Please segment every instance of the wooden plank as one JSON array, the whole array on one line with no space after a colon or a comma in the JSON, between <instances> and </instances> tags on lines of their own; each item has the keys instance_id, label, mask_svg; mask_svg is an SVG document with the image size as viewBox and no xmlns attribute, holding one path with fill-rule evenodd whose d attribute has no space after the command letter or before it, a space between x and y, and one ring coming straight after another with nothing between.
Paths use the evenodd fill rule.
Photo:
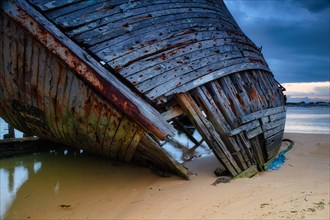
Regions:
<instances>
[{"instance_id":1,"label":"wooden plank","mask_svg":"<svg viewBox=\"0 0 330 220\"><path fill-rule=\"evenodd\" d=\"M286 119L284 118L282 119L280 119L276 121L273 121L267 124L262 125L263 130L266 131L267 131L281 125L285 124Z\"/></svg>"},{"instance_id":2,"label":"wooden plank","mask_svg":"<svg viewBox=\"0 0 330 220\"><path fill-rule=\"evenodd\" d=\"M33 41L30 37L26 35L25 50L25 57L24 61L25 75L24 73L25 81L25 95L26 95L25 99L27 103L27 104L31 104L32 100L31 93L31 86L30 82L31 82L32 67L33 51L32 53L33 47Z\"/></svg>"},{"instance_id":3,"label":"wooden plank","mask_svg":"<svg viewBox=\"0 0 330 220\"><path fill-rule=\"evenodd\" d=\"M63 125L64 123L62 115L64 114L62 105L64 94L64 86L67 73L67 71L62 66L58 66L60 67L59 69L57 85L53 91L53 96L56 97L55 104L55 109L57 126L59 133L61 136L62 137L61 142L64 143L71 143L65 139L67 139L67 134L63 128Z\"/></svg>"},{"instance_id":4,"label":"wooden plank","mask_svg":"<svg viewBox=\"0 0 330 220\"><path fill-rule=\"evenodd\" d=\"M179 84L180 85L192 79L196 79L200 75L210 74L216 71L241 62L244 58L240 58L241 54L238 52L230 52L226 58L226 62L222 57L217 54L208 57L204 57L198 60L192 61L173 61L178 63L184 62L184 65L178 65L178 67L168 71L161 71L160 74L154 77L136 85L136 89L137 87L141 92L151 91L147 93L156 93L152 90L156 90L160 93L165 93ZM176 43L177 47L198 47L198 45L193 42L185 41L187 42L183 42L183 46L181 43ZM166 87L162 86L166 84Z\"/></svg>"},{"instance_id":5,"label":"wooden plank","mask_svg":"<svg viewBox=\"0 0 330 220\"><path fill-rule=\"evenodd\" d=\"M64 135L68 145L74 141L73 136L72 126L70 123L71 116L69 106L71 90L72 83L74 79L72 72L67 69L62 70L66 72L66 76L63 85L63 95L59 103L57 104L61 105L62 110L62 114L60 116L62 119L62 127Z\"/></svg>"},{"instance_id":6,"label":"wooden plank","mask_svg":"<svg viewBox=\"0 0 330 220\"><path fill-rule=\"evenodd\" d=\"M126 151L124 159L126 162L130 162L133 156L136 149L137 148L140 141L143 137L145 134L145 132L141 129L139 129L135 134L131 142Z\"/></svg>"},{"instance_id":7,"label":"wooden plank","mask_svg":"<svg viewBox=\"0 0 330 220\"><path fill-rule=\"evenodd\" d=\"M82 90L78 87L80 86L79 82L80 80L75 77L73 77L71 85L69 98L68 103L68 109L67 114L69 115L68 124L68 129L70 130L72 138L72 144L76 146L82 146L82 144L85 144L81 137L80 132L83 129L81 125L81 120L85 120L82 117L79 121L80 115L80 107L79 105L82 101L80 97L84 95L83 94ZM104 128L102 127L103 124L99 122L98 126L95 129L95 133L97 133L99 137L100 135L100 129ZM97 144L95 145L99 146L100 144L100 140L96 140Z\"/></svg>"},{"instance_id":8,"label":"wooden plank","mask_svg":"<svg viewBox=\"0 0 330 220\"><path fill-rule=\"evenodd\" d=\"M17 80L18 92L19 100L22 100L23 102L27 102L25 100L25 93L26 93L24 77L25 78L24 62L25 46L25 36L24 32L20 31L19 28L16 29L18 37L17 48L16 55L17 53L17 68L16 72L17 76Z\"/></svg>"},{"instance_id":9,"label":"wooden plank","mask_svg":"<svg viewBox=\"0 0 330 220\"><path fill-rule=\"evenodd\" d=\"M61 78L60 78L62 71L63 67L57 62L55 57L51 56L49 57L50 61L50 63L47 67L46 72L51 75L50 84L49 99L50 97L49 103L50 117L53 123L53 128L55 132L58 141L62 142L65 138L62 128L60 116L60 107L58 102L59 100L57 97L61 95L61 89L63 86L61 83Z\"/></svg>"},{"instance_id":10,"label":"wooden plank","mask_svg":"<svg viewBox=\"0 0 330 220\"><path fill-rule=\"evenodd\" d=\"M244 131L249 131L256 128L260 126L260 124L258 120L254 120L254 121L249 122L239 127L232 130L227 133L229 136L233 136L238 134Z\"/></svg>"},{"instance_id":11,"label":"wooden plank","mask_svg":"<svg viewBox=\"0 0 330 220\"><path fill-rule=\"evenodd\" d=\"M54 115L53 111L55 108L51 99L51 84L55 82L52 81L53 74L51 72L52 65L51 60L52 60L51 55L50 57L48 53L45 53L45 58L44 79L44 87L42 92L43 96L44 110L47 123L49 128L50 128L49 132L51 133L55 140L60 140L59 135L58 137L57 129L55 125L56 124L55 117L55 113Z\"/></svg>"},{"instance_id":12,"label":"wooden plank","mask_svg":"<svg viewBox=\"0 0 330 220\"><path fill-rule=\"evenodd\" d=\"M113 55L105 61L116 60L118 61L115 63L123 64L127 63L128 54L134 54L133 57L137 57L139 54L143 54L144 48L150 52L155 52L166 46L166 41L168 45L170 45L176 42L194 39L201 45L197 48L200 50L213 44L213 46L218 46L225 45L233 47L234 43L232 41L231 37L218 30L225 30L224 26L210 30L209 25L211 23L215 23L219 20L216 15L208 18L188 13L190 14L189 18L177 19L175 16L175 20L163 19L154 24L153 17L150 13L146 16L151 18L138 23L125 23L116 28L112 26L107 28L97 29L97 31L90 31L90 34L94 34L86 39L86 36L78 36L76 39L80 42L88 45L93 52ZM134 35L135 44L128 41L127 34L129 31L122 26L134 27L131 31ZM111 52L110 48L114 48L116 52L115 54ZM244 48L253 50L254 49L244 45ZM155 15L155 19L160 18L159 15ZM104 43L93 45L99 41ZM128 22L129 22L129 19L123 19ZM105 37L110 39L105 41ZM95 43L91 40L95 38ZM189 19L190 22L186 22ZM99 36L96 36L98 32ZM222 53L218 53L220 56ZM142 22L142 27L140 26ZM189 50L188 52L193 52Z\"/></svg>"},{"instance_id":13,"label":"wooden plank","mask_svg":"<svg viewBox=\"0 0 330 220\"><path fill-rule=\"evenodd\" d=\"M30 86L31 92L32 106L37 107L37 98L38 94L37 93L38 81L38 77L39 67L38 63L40 51L38 50L40 49L37 43L33 42L32 46L31 69L31 77Z\"/></svg>"},{"instance_id":14,"label":"wooden plank","mask_svg":"<svg viewBox=\"0 0 330 220\"><path fill-rule=\"evenodd\" d=\"M154 99L162 95L168 96L176 93L188 91L220 77L240 70L249 66L252 68L260 68L253 64L249 64L247 58L239 58L227 60L223 62L217 62L212 65L203 67L199 69L191 71L179 77L175 80L171 80L166 82L166 88L162 85L156 87L144 94L151 99Z\"/></svg>"},{"instance_id":15,"label":"wooden plank","mask_svg":"<svg viewBox=\"0 0 330 220\"><path fill-rule=\"evenodd\" d=\"M0 13L0 97L1 99L0 100L3 102L6 102L6 97L10 97L8 96L8 92L6 86L5 71L4 56L5 48L5 40L4 42L5 36L4 38L5 32L4 27L5 23L4 21L5 19L2 13ZM7 111L9 108L6 108L4 104L2 103L0 105L0 117L7 118L9 118Z\"/></svg>"},{"instance_id":16,"label":"wooden plank","mask_svg":"<svg viewBox=\"0 0 330 220\"><path fill-rule=\"evenodd\" d=\"M279 125L278 127L275 127L270 130L264 132L264 136L266 139L273 135L282 131L283 133L285 126L285 124L281 124L283 125Z\"/></svg>"},{"instance_id":17,"label":"wooden plank","mask_svg":"<svg viewBox=\"0 0 330 220\"><path fill-rule=\"evenodd\" d=\"M117 155L123 142L127 131L128 130L130 125L131 125L130 121L124 116L119 125L114 138L111 145L110 154L110 158L116 159L117 157Z\"/></svg>"},{"instance_id":18,"label":"wooden plank","mask_svg":"<svg viewBox=\"0 0 330 220\"><path fill-rule=\"evenodd\" d=\"M249 143L246 139L247 138L241 138L245 135L242 134L240 134L238 135L233 137L229 137L231 138L235 141L241 150L241 153L246 163L247 167L252 166L250 165L254 164L254 159L252 155L251 154L251 147ZM245 167L244 169L246 169Z\"/></svg>"},{"instance_id":19,"label":"wooden plank","mask_svg":"<svg viewBox=\"0 0 330 220\"><path fill-rule=\"evenodd\" d=\"M214 151L215 155L221 160L232 175L235 176L241 171L237 164L230 153L226 148L226 147L210 123L205 120L205 118L196 105L192 99L188 94L177 94L176 96L178 101L180 105L184 110L186 114L190 117L191 121L195 123L196 127L199 131L204 137L203 137L208 144Z\"/></svg>"},{"instance_id":20,"label":"wooden plank","mask_svg":"<svg viewBox=\"0 0 330 220\"><path fill-rule=\"evenodd\" d=\"M99 11L96 6L92 6L86 9L78 11L67 16L63 16L55 20L56 23L60 24L64 27L74 27L83 26L87 21L92 23L93 28L95 26L94 22L100 22L96 25L101 26L107 25L109 21L116 22L119 20L127 20L133 16L143 16L149 14L153 17L167 17L172 15L176 15L182 13L200 13L215 14L219 16L220 10L218 10L213 6L205 4L195 3L191 2L187 3L180 1L171 1L171 4L167 4L166 2L156 0L151 3L146 1L142 1L137 4L134 2L129 5L129 3L119 5L113 4L111 10L105 10L110 6L106 4L103 8L99 6ZM230 24L229 19L226 19L223 15L223 24L228 23ZM74 21L67 22L67 19L73 19L71 18L76 17L81 18ZM130 7L128 11L123 11L123 7ZM85 18L80 15L86 14Z\"/></svg>"},{"instance_id":21,"label":"wooden plank","mask_svg":"<svg viewBox=\"0 0 330 220\"><path fill-rule=\"evenodd\" d=\"M248 115L246 115L242 117L241 118L242 123L246 123L250 121L258 119L262 117L277 113L285 111L285 110L284 106L278 106L278 107L262 110L255 112L252 113Z\"/></svg>"},{"instance_id":22,"label":"wooden plank","mask_svg":"<svg viewBox=\"0 0 330 220\"><path fill-rule=\"evenodd\" d=\"M241 104L242 108L244 108L246 112L251 112L256 111L256 108L259 108L259 104L260 105L257 101L253 102L253 98L248 95L248 91L242 85L244 82L241 77L240 75L241 74L236 72L227 76L230 77L230 78L233 84L238 92L238 97ZM256 96L256 95L257 94L253 95Z\"/></svg>"},{"instance_id":23,"label":"wooden plank","mask_svg":"<svg viewBox=\"0 0 330 220\"><path fill-rule=\"evenodd\" d=\"M38 68L37 83L36 90L37 94L36 95L37 106L40 110L44 111L45 107L44 102L44 95L45 77L45 73L46 55L46 49L42 47L39 47L39 51Z\"/></svg>"},{"instance_id":24,"label":"wooden plank","mask_svg":"<svg viewBox=\"0 0 330 220\"><path fill-rule=\"evenodd\" d=\"M64 15L68 14L81 9L88 7L93 4L99 4L104 2L107 0L100 0L96 1L80 1L74 4L67 5L64 7L58 8L55 10L47 11L46 15L48 19L53 20L54 20L54 18L63 16Z\"/></svg>"},{"instance_id":25,"label":"wooden plank","mask_svg":"<svg viewBox=\"0 0 330 220\"><path fill-rule=\"evenodd\" d=\"M173 42L171 38L175 37L182 36L189 33L187 30L192 29L196 32L207 31L207 23L214 23L219 19L217 14L210 14L207 18L199 13L183 13L177 10L179 13L164 16L161 14L167 14L169 11L164 10L155 13L151 12L145 13L123 18L121 16L110 18L114 22L109 23L104 26L99 26L99 24L95 24L97 26L81 34L76 35L77 31L72 29L68 34L72 35L73 33L76 40L89 46L93 52L99 52L108 47L115 47L116 51L121 48L120 54L115 55L114 59L126 54L130 44L133 47L131 52L140 49L143 44L134 44L127 42L128 38L124 35L133 32L135 39L142 43L147 42L156 38L158 42L162 42L171 37L170 42ZM209 37L205 35L205 39L209 39ZM188 18L190 22L186 22ZM91 39L95 38L95 42ZM196 37L200 38L197 34ZM190 9L184 9L187 11Z\"/></svg>"},{"instance_id":26,"label":"wooden plank","mask_svg":"<svg viewBox=\"0 0 330 220\"><path fill-rule=\"evenodd\" d=\"M251 137L250 142L252 147L255 153L254 153L258 161L257 162L259 166L259 168L263 168L263 166L265 163L266 154L265 150L262 145L263 144L259 137L256 136L252 138Z\"/></svg>"},{"instance_id":27,"label":"wooden plank","mask_svg":"<svg viewBox=\"0 0 330 220\"><path fill-rule=\"evenodd\" d=\"M38 12L31 7L23 0L19 0L19 5L14 4L11 2L5 2L2 6L1 10L5 12L9 16L26 29L27 32L29 33L42 44L46 46L54 55L59 57L66 65L74 70L74 73L99 92L121 110L129 116L137 121L139 125L147 129L161 139L164 139L166 135L174 135L174 128L165 121L156 110L131 91L99 63L80 47L79 47L47 20Z\"/></svg>"},{"instance_id":28,"label":"wooden plank","mask_svg":"<svg viewBox=\"0 0 330 220\"><path fill-rule=\"evenodd\" d=\"M199 103L200 101L200 105L204 107L203 109L206 114L208 119L213 125L219 133L223 135L227 133L230 128L227 122L221 112L217 107L213 99L204 86L200 86L193 90L193 92L198 98Z\"/></svg>"},{"instance_id":29,"label":"wooden plank","mask_svg":"<svg viewBox=\"0 0 330 220\"><path fill-rule=\"evenodd\" d=\"M178 93L180 93L191 90L191 89L199 86L211 81L215 79L217 79L230 74L236 72L242 71L248 69L263 69L267 71L268 67L265 66L257 63L249 63L249 62L248 58L243 58L240 60L241 59L236 60L237 64L231 65L229 65L225 68L223 68L213 72L212 74L204 74L196 76L193 80L190 81L188 80L192 78L185 77L185 79L180 84L185 86L177 86L171 90L167 91L164 95L167 96ZM233 61L232 60L228 60L228 62L232 63ZM158 95L163 95L160 93L158 93Z\"/></svg>"},{"instance_id":30,"label":"wooden plank","mask_svg":"<svg viewBox=\"0 0 330 220\"><path fill-rule=\"evenodd\" d=\"M272 136L267 138L265 142L265 145L267 152L270 151L275 148L280 146L280 144L281 144L284 133L282 132L280 132Z\"/></svg>"},{"instance_id":31,"label":"wooden plank","mask_svg":"<svg viewBox=\"0 0 330 220\"><path fill-rule=\"evenodd\" d=\"M261 124L265 124L270 122L269 116L264 117L260 118Z\"/></svg>"},{"instance_id":32,"label":"wooden plank","mask_svg":"<svg viewBox=\"0 0 330 220\"><path fill-rule=\"evenodd\" d=\"M51 75L50 90L49 94L50 102L49 100L50 105L49 108L53 123L53 127L59 141L63 141L65 138L62 131L62 127L59 122L60 121L60 116L59 107L60 109L59 103L57 103L58 99L57 98L59 90L57 89L59 88L61 71L62 71L64 67L58 62L57 61L55 57L51 56L50 57L50 65L48 70Z\"/></svg>"},{"instance_id":33,"label":"wooden plank","mask_svg":"<svg viewBox=\"0 0 330 220\"><path fill-rule=\"evenodd\" d=\"M267 94L268 93L264 93L262 89L260 87L260 80L258 77L256 78L255 79L251 73L252 70L248 70L250 71L246 71L239 73L241 77L241 78L244 82L246 87L249 94L248 94L251 100L256 101L259 103L259 108L253 111L270 108L268 106L267 98L266 100Z\"/></svg>"},{"instance_id":34,"label":"wooden plank","mask_svg":"<svg viewBox=\"0 0 330 220\"><path fill-rule=\"evenodd\" d=\"M21 123L15 116L14 112L10 111L13 100L18 99L17 93L17 89L16 80L16 67L17 63L16 44L17 39L16 38L16 26L10 20L5 18L3 21L3 32L4 30L3 39L3 46L2 44L3 50L3 75L4 79L3 83L5 87L4 88L7 93L7 98L5 98L6 104L5 102L3 108L9 110L5 110L7 116L6 120L11 126L18 127Z\"/></svg>"},{"instance_id":35,"label":"wooden plank","mask_svg":"<svg viewBox=\"0 0 330 220\"><path fill-rule=\"evenodd\" d=\"M237 98L237 93L238 93L230 78L227 76L220 78L219 80L218 78L218 82L221 87L223 90L230 103L230 106L236 117L240 117L241 115L245 115L244 109L242 109L241 105L238 99Z\"/></svg>"},{"instance_id":36,"label":"wooden plank","mask_svg":"<svg viewBox=\"0 0 330 220\"><path fill-rule=\"evenodd\" d=\"M255 128L250 130L246 132L246 135L248 139L252 139L251 138L255 137L260 134L264 132L263 131L261 127L257 127Z\"/></svg>"},{"instance_id":37,"label":"wooden plank","mask_svg":"<svg viewBox=\"0 0 330 220\"><path fill-rule=\"evenodd\" d=\"M109 158L110 156L111 149L112 147L112 143L114 139L116 132L123 117L124 117L122 113L113 108L111 112L111 117L108 119L108 123L105 134L104 133L103 145L102 143L104 150L105 148L106 154Z\"/></svg>"},{"instance_id":38,"label":"wooden plank","mask_svg":"<svg viewBox=\"0 0 330 220\"><path fill-rule=\"evenodd\" d=\"M67 5L69 5L73 3L79 2L82 0L63 0L59 1L48 1L36 3L33 4L38 8L43 11L47 11L57 9L55 8L63 7Z\"/></svg>"},{"instance_id":39,"label":"wooden plank","mask_svg":"<svg viewBox=\"0 0 330 220\"><path fill-rule=\"evenodd\" d=\"M168 111L164 112L161 114L163 118L167 121L171 121L170 120L179 116L185 113L183 111L179 106L175 106L171 108Z\"/></svg>"},{"instance_id":40,"label":"wooden plank","mask_svg":"<svg viewBox=\"0 0 330 220\"><path fill-rule=\"evenodd\" d=\"M195 69L198 69L211 63L212 60L220 60L228 55L228 56L233 57L234 52L238 58L240 56L239 51L232 46L224 45L214 46L218 39L211 39L211 40L203 42L203 48L198 48L200 47L199 43L192 43L188 46L177 44L178 48L173 46L162 50L153 54L148 54L148 56L144 57L140 60L135 60L134 65L124 66L120 69L120 74L126 77L131 82L136 82L136 84L146 83L152 80L156 81L155 77L163 75L167 73L169 74L174 73L176 75L182 71L184 71L182 74ZM118 61L111 61L113 66L117 65ZM219 51L223 51L223 56L219 57ZM217 43L221 45L221 42Z\"/></svg>"},{"instance_id":41,"label":"wooden plank","mask_svg":"<svg viewBox=\"0 0 330 220\"><path fill-rule=\"evenodd\" d=\"M232 128L238 126L237 118L231 108L230 103L227 97L224 93L224 92L220 86L217 81L214 81L209 83L212 93L213 91L214 96L213 97L219 108L220 108L221 112L225 112L224 117L225 117L227 122L231 125Z\"/></svg>"},{"instance_id":42,"label":"wooden plank","mask_svg":"<svg viewBox=\"0 0 330 220\"><path fill-rule=\"evenodd\" d=\"M135 125L135 124L130 122L130 123L127 128L125 132L127 132L126 133L120 146L118 150L117 156L115 157L119 160L121 160L125 161L125 158L127 150L130 148L130 145L132 141L136 141L132 139L134 139L136 133L140 128ZM132 148L131 149L132 151Z\"/></svg>"},{"instance_id":43,"label":"wooden plank","mask_svg":"<svg viewBox=\"0 0 330 220\"><path fill-rule=\"evenodd\" d=\"M286 112L281 112L279 113L274 114L270 115L269 114L270 121L275 121L286 117Z\"/></svg>"},{"instance_id":44,"label":"wooden plank","mask_svg":"<svg viewBox=\"0 0 330 220\"><path fill-rule=\"evenodd\" d=\"M233 138L227 136L226 134L230 128L227 122L220 111L217 107L214 101L211 96L207 90L204 86L202 86L195 89L194 88L194 92L197 96L201 106L204 106L203 110L206 112L207 117L224 142L227 147L231 152L236 151L235 155L237 156L237 159L240 163L243 169L247 169L247 166L240 151L242 150Z\"/></svg>"}]
</instances>

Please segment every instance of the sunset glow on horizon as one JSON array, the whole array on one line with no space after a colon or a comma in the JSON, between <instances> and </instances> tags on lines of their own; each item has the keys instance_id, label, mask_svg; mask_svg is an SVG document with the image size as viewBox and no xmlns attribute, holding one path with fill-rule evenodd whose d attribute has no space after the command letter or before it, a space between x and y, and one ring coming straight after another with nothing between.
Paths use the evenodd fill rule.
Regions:
<instances>
[{"instance_id":1,"label":"sunset glow on horizon","mask_svg":"<svg viewBox=\"0 0 330 220\"><path fill-rule=\"evenodd\" d=\"M302 101L309 102L322 101L329 102L330 100L330 81L325 81L327 82L309 82L289 83L285 83L281 84L285 87L286 91L283 93L285 93L287 97L289 102L298 102Z\"/></svg>"}]
</instances>

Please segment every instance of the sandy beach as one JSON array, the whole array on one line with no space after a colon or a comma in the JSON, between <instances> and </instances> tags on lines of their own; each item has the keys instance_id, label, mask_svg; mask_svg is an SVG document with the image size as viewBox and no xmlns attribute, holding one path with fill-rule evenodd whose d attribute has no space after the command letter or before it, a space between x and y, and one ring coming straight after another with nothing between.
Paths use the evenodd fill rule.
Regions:
<instances>
[{"instance_id":1,"label":"sandy beach","mask_svg":"<svg viewBox=\"0 0 330 220\"><path fill-rule=\"evenodd\" d=\"M250 179L237 179L227 183L211 184L218 178L214 176L213 171L219 163L213 155L196 159L186 164L193 174L191 180L187 181L175 176L166 178L157 176L146 168L120 164L115 164L95 159L97 166L81 165L81 169L71 169L70 161L44 173L40 173L30 177L30 180L24 183L17 193L16 198L12 203L5 216L6 219L144 219L329 219L329 168L329 135L313 134L295 134L291 133L284 136L295 141L293 149L286 154L287 160L280 170L264 172ZM65 168L65 172L60 171Z\"/></svg>"}]
</instances>

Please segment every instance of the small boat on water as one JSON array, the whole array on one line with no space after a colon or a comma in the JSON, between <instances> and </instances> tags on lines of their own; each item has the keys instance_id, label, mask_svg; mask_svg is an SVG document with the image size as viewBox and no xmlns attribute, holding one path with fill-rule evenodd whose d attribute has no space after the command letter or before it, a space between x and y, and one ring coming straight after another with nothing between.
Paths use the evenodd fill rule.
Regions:
<instances>
[{"instance_id":1,"label":"small boat on water","mask_svg":"<svg viewBox=\"0 0 330 220\"><path fill-rule=\"evenodd\" d=\"M126 162L136 161L153 164L159 168L171 171L185 178L189 178L189 171L174 159L161 147L160 142L174 135L175 129L184 128L183 121L195 127L231 176L249 175L263 170L278 152L283 136L286 113L286 104L283 88L275 79L258 47L243 33L222 1L214 0L144 0L140 1L128 0L97 1L65 0L58 1L30 0L1 1L0 13L0 116L17 129L29 134L58 143L81 148L87 152Z\"/></svg>"}]
</instances>

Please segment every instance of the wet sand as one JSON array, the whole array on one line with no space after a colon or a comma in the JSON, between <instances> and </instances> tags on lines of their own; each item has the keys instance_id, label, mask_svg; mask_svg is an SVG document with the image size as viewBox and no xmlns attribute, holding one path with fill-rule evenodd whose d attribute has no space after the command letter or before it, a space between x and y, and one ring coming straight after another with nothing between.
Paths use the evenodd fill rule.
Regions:
<instances>
[{"instance_id":1,"label":"wet sand","mask_svg":"<svg viewBox=\"0 0 330 220\"><path fill-rule=\"evenodd\" d=\"M110 162L99 158L91 158L63 159L59 165L56 158L50 157L42 162L42 166L36 170L31 160L27 159L25 165L26 169L31 168L27 179L17 191L16 195L8 206L5 216L6 219L138 219L329 219L329 169L329 135L307 134L286 134L285 137L296 141L293 149L286 154L287 160L280 170L264 172L252 178L234 180L229 183L221 183L215 186L211 185L216 179L212 172L220 164L213 155L196 159L185 164L194 174L189 182L174 176L166 178L160 177L145 168Z\"/></svg>"}]
</instances>

